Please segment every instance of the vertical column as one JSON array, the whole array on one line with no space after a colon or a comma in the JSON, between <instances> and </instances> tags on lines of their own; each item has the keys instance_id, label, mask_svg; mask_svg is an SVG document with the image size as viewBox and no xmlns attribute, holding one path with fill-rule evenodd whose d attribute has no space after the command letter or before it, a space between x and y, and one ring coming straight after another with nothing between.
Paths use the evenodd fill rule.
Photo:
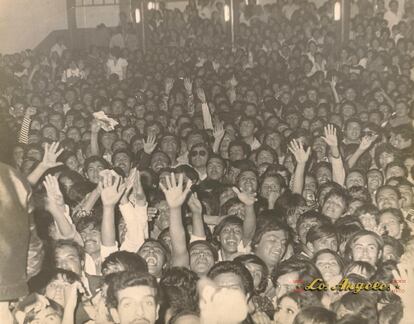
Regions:
<instances>
[{"instance_id":1,"label":"vertical column","mask_svg":"<svg viewBox=\"0 0 414 324\"><path fill-rule=\"evenodd\" d=\"M76 0L68 0L66 1L67 15L67 22L69 34L70 42L70 47L73 48L75 47L75 33L77 28L76 15Z\"/></svg>"}]
</instances>

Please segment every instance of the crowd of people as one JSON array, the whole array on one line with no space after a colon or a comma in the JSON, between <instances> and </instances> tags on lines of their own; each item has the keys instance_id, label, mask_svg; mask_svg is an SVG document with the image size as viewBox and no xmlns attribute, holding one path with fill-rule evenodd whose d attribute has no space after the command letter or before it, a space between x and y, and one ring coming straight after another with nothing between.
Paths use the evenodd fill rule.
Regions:
<instances>
[{"instance_id":1,"label":"crowd of people","mask_svg":"<svg viewBox=\"0 0 414 324\"><path fill-rule=\"evenodd\" d=\"M147 44L145 54L131 38L133 27L115 34L105 46L92 46L86 50L73 50L60 38L48 53L25 52L0 56L0 149L3 162L0 166L0 237L2 256L0 263L0 311L11 323L38 324L110 323L297 324L413 324L412 308L414 203L414 3L410 1L352 1L350 39L345 45L339 43L333 12L335 1L329 0L319 7L309 0L281 0L262 6L242 1L234 46L230 43L222 3L203 0L196 4L191 0L184 12L164 8L149 11ZM315 280L328 289L314 287ZM338 289L345 281L347 289Z\"/></svg>"}]
</instances>

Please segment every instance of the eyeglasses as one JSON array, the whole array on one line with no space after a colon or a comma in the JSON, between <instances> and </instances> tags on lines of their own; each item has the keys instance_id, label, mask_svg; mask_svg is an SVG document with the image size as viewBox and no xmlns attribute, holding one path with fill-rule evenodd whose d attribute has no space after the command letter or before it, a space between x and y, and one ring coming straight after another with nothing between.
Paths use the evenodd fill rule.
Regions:
<instances>
[{"instance_id":1,"label":"eyeglasses","mask_svg":"<svg viewBox=\"0 0 414 324\"><path fill-rule=\"evenodd\" d=\"M194 151L190 152L190 156L193 157L198 156L196 155L202 156L202 157L207 155L207 152L203 150L199 151Z\"/></svg>"}]
</instances>

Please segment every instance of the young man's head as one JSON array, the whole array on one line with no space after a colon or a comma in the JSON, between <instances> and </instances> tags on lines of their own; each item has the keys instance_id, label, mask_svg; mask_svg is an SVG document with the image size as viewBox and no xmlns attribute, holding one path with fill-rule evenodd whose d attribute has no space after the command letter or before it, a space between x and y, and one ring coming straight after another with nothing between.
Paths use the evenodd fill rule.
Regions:
<instances>
[{"instance_id":1,"label":"young man's head","mask_svg":"<svg viewBox=\"0 0 414 324\"><path fill-rule=\"evenodd\" d=\"M55 266L62 269L71 271L77 274L77 275L81 275L83 270L85 255L84 249L79 244L74 241L70 240L59 240L54 243L53 249L53 258Z\"/></svg>"},{"instance_id":2,"label":"young man's head","mask_svg":"<svg viewBox=\"0 0 414 324\"><path fill-rule=\"evenodd\" d=\"M373 266L377 266L377 263L381 260L383 249L384 244L382 238L374 232L362 230L352 236L348 241L345 248L345 253L351 261L362 261L367 262Z\"/></svg>"},{"instance_id":3,"label":"young man's head","mask_svg":"<svg viewBox=\"0 0 414 324\"><path fill-rule=\"evenodd\" d=\"M324 224L322 225L311 227L306 236L306 244L308 248L313 254L319 251L324 249L328 249L336 252L338 249L338 239L337 232L334 226L330 224Z\"/></svg>"},{"instance_id":4,"label":"young man's head","mask_svg":"<svg viewBox=\"0 0 414 324\"><path fill-rule=\"evenodd\" d=\"M123 324L140 323L154 324L158 318L158 313L160 306L160 289L156 279L151 275L147 273L141 273L136 271L130 272L126 272L115 273L110 280L107 292L106 302L109 308L112 317L115 323Z\"/></svg>"},{"instance_id":5,"label":"young man's head","mask_svg":"<svg viewBox=\"0 0 414 324\"><path fill-rule=\"evenodd\" d=\"M342 189L338 188L333 188L326 196L324 202L322 206L322 213L327 216L333 221L335 221L344 215L347 210L348 206L348 196L346 192Z\"/></svg>"},{"instance_id":6,"label":"young man's head","mask_svg":"<svg viewBox=\"0 0 414 324\"><path fill-rule=\"evenodd\" d=\"M162 274L164 267L168 264L169 260L169 253L167 249L160 241L152 239L147 239L138 251L138 255L142 257L146 262L148 266L148 270L150 274L154 275L155 277L160 278Z\"/></svg>"},{"instance_id":7,"label":"young man's head","mask_svg":"<svg viewBox=\"0 0 414 324\"><path fill-rule=\"evenodd\" d=\"M397 188L392 186L387 185L383 185L385 186L382 186L377 190L375 198L376 204L379 210L385 209L388 208L397 208L397 209L401 207L401 197L399 192Z\"/></svg>"}]
</instances>

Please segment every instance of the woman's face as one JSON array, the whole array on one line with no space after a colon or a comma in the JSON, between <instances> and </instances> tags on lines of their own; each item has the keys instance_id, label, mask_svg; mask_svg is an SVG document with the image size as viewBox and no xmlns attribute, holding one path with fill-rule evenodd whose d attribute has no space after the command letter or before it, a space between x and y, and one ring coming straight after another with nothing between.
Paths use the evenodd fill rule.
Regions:
<instances>
[{"instance_id":1,"label":"woman's face","mask_svg":"<svg viewBox=\"0 0 414 324\"><path fill-rule=\"evenodd\" d=\"M277 324L292 324L294 320L295 317L299 311L299 307L297 303L292 299L289 297L285 297L280 300L280 301L277 306L276 311L274 315L274 323Z\"/></svg>"}]
</instances>

